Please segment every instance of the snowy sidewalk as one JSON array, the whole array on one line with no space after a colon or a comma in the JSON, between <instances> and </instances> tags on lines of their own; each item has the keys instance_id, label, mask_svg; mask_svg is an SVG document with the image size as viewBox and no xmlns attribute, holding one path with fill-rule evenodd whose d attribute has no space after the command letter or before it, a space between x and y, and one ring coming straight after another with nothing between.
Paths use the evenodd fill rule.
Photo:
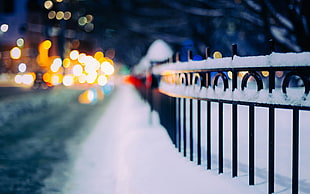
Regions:
<instances>
[{"instance_id":1,"label":"snowy sidewalk","mask_svg":"<svg viewBox=\"0 0 310 194\"><path fill-rule=\"evenodd\" d=\"M139 96L135 89L129 85L124 85L117 88L113 97L107 106L96 127L86 140L75 164L73 168L73 173L63 192L67 194L148 194L205 194L228 193L236 193L240 194L257 193L255 187L251 187L232 178L228 175L218 175L211 171L205 170L202 166L198 166L184 158L177 150L171 142L164 128L158 124L158 118L156 114L153 114L153 125L149 126L149 107Z\"/></svg>"}]
</instances>

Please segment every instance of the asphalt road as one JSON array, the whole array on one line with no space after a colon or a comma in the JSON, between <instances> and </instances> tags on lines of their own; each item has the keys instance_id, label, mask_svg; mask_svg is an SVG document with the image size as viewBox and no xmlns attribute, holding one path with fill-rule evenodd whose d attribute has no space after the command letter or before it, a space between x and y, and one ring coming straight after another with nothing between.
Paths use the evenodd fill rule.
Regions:
<instances>
[{"instance_id":1,"label":"asphalt road","mask_svg":"<svg viewBox=\"0 0 310 194\"><path fill-rule=\"evenodd\" d=\"M48 103L43 106L38 106L34 109L28 110L23 110L22 112L1 124L0 129L0 194L11 193L18 194L55 193L59 193L66 178L65 170L69 171L72 158L68 150L68 142L74 140L77 146L94 126L95 122L104 110L104 104L108 102L108 98L94 105L79 104L77 100L78 96L82 91L78 92L74 91L71 95L72 100L52 104ZM45 180L51 176L60 165L63 169L63 174L59 174L59 181L55 184L47 187ZM24 93L19 90L11 89L6 90L11 92L1 96L0 101L13 95L17 99L19 94L21 99ZM53 90L49 90L43 95L54 95ZM31 98L36 98L36 92L26 91L31 94ZM0 91L5 91L2 87Z\"/></svg>"}]
</instances>

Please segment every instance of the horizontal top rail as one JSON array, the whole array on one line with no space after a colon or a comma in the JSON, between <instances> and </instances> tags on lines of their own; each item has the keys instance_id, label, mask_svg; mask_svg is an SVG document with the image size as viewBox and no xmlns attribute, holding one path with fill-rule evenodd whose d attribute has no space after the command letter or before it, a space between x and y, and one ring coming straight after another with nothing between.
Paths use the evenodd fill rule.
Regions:
<instances>
[{"instance_id":1,"label":"horizontal top rail","mask_svg":"<svg viewBox=\"0 0 310 194\"><path fill-rule=\"evenodd\" d=\"M271 68L275 69L282 68L310 68L310 52L303 52L301 53L271 53L270 55L254 56L249 56L243 57L237 56L221 58L217 59L209 58L199 61L192 61L171 63L164 64L153 67L153 73L158 74L163 74L167 71L174 71L178 72L183 71L194 71L211 70L236 69L244 70L247 69L254 69Z\"/></svg>"}]
</instances>

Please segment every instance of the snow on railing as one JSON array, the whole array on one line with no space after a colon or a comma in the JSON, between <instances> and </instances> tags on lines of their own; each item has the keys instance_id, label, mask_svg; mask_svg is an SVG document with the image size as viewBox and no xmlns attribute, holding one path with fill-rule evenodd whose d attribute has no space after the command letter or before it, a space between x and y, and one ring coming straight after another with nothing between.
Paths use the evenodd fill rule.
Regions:
<instances>
[{"instance_id":1,"label":"snow on railing","mask_svg":"<svg viewBox=\"0 0 310 194\"><path fill-rule=\"evenodd\" d=\"M291 106L300 106L305 108L310 106L309 88L310 52L305 52L301 53L273 53L269 55L259 56L241 57L237 56L215 59L209 58L201 61L175 62L176 63L163 64L153 67L153 73L161 76L159 87L161 91L172 95L193 98L233 101L250 102L265 104L269 104ZM295 87L287 89L288 85L292 85ZM257 85L257 90L251 89Z\"/></svg>"}]
</instances>

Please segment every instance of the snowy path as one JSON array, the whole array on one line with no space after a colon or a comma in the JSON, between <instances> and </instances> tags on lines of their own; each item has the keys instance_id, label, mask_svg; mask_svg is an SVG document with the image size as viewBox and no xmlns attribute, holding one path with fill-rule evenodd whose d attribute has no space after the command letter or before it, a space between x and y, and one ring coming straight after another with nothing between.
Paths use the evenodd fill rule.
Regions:
<instances>
[{"instance_id":1,"label":"snowy path","mask_svg":"<svg viewBox=\"0 0 310 194\"><path fill-rule=\"evenodd\" d=\"M157 115L153 113L153 126L148 125L149 117L149 108L147 104L142 101L135 90L131 86L125 85L117 88L113 97L107 106L106 110L98 122L96 127L86 140L76 161L70 179L64 189L63 193L70 194L83 194L87 193L96 194L174 194L203 194L207 193L211 194L222 193L258 193L254 187L250 187L236 179L232 179L229 175L218 175L211 171L207 171L184 158L177 151L172 144L164 128L159 125Z\"/></svg>"}]
</instances>

